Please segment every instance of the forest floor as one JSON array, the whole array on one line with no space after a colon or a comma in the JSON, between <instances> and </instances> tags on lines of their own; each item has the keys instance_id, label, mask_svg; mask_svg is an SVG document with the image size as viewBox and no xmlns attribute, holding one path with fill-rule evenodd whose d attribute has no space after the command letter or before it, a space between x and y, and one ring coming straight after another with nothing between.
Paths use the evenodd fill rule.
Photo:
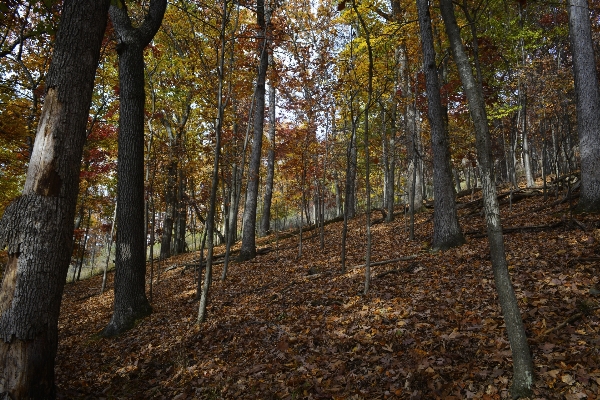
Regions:
<instances>
[{"instance_id":1,"label":"forest floor","mask_svg":"<svg viewBox=\"0 0 600 400\"><path fill-rule=\"evenodd\" d=\"M96 334L108 323L113 308L112 273L108 291L100 296L101 276L66 286L59 325L59 342L56 370L58 398L161 399L507 399L512 376L511 353L495 291L481 209L468 196L460 199L460 220L468 242L459 248L433 253L428 249L432 231L432 210L416 215L415 241L409 241L404 215L392 222L373 225L373 262L415 255L415 259L374 266L369 294L363 295L364 267L350 268L342 275L340 264L341 223L326 224L324 250L314 231L304 233L302 258L298 259L298 235L276 241L277 234L259 240L259 247L269 247L273 250L248 262L231 264L226 282L219 281L222 265L216 265L209 299L208 320L198 327L194 269L182 267L198 257L195 253L171 258L161 265L160 281L154 281L153 314L119 337L105 340ZM536 195L502 207L503 227L530 227L505 231L506 255L535 362L535 399L600 399L600 273L600 217L591 215L570 215L568 202L555 205L556 198ZM350 221L347 266L352 267L365 263L365 216Z\"/></svg>"}]
</instances>

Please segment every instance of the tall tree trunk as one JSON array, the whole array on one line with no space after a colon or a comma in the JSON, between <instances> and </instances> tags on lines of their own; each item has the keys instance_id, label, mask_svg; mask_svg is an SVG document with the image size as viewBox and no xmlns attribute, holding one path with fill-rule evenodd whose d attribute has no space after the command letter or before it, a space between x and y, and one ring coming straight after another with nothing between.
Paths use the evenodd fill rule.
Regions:
<instances>
[{"instance_id":1,"label":"tall tree trunk","mask_svg":"<svg viewBox=\"0 0 600 400\"><path fill-rule=\"evenodd\" d=\"M269 129L268 133L269 147L267 158L267 172L265 186L265 192L263 206L263 210L261 219L260 230L261 235L266 235L270 230L271 209L275 164L275 136L276 132L275 128L276 120L276 92L274 79L270 82L269 95ZM269 55L269 64L273 69L273 55Z\"/></svg>"},{"instance_id":2,"label":"tall tree trunk","mask_svg":"<svg viewBox=\"0 0 600 400\"><path fill-rule=\"evenodd\" d=\"M455 202L455 194L453 184L447 129L444 121L436 63L428 0L417 0L423 56L423 67L425 74L428 105L428 115L431 128L431 144L433 153L434 189L434 227L432 248L442 250L461 245L465 242L458 220Z\"/></svg>"},{"instance_id":3,"label":"tall tree trunk","mask_svg":"<svg viewBox=\"0 0 600 400\"><path fill-rule=\"evenodd\" d=\"M256 106L254 112L253 129L254 133L253 138L253 145L250 160L247 181L246 199L243 217L243 225L242 242L238 258L241 261L252 259L256 256L256 234L255 236L258 191L260 163L264 122L265 100L265 86L266 74L268 66L268 57L267 22L265 16L265 7L264 0L257 0L257 21L262 30L260 39L258 43L259 62L255 92L255 96Z\"/></svg>"},{"instance_id":4,"label":"tall tree trunk","mask_svg":"<svg viewBox=\"0 0 600 400\"><path fill-rule=\"evenodd\" d=\"M590 14L587 0L568 0L569 33L573 58L573 69L576 94L577 123L579 139L581 170L581 193L577 210L585 212L600 212L600 91L596 69L594 50L591 33Z\"/></svg>"},{"instance_id":5,"label":"tall tree trunk","mask_svg":"<svg viewBox=\"0 0 600 400\"><path fill-rule=\"evenodd\" d=\"M140 28L133 28L126 7L111 6L110 15L118 37L117 51L119 56L119 78L120 94L117 203L117 226L114 312L108 324L101 333L105 337L115 336L134 326L135 321L150 314L152 309L145 293L146 255L146 239L144 205L144 116L145 96L143 50L159 29L166 7L166 0L152 0L148 12Z\"/></svg>"},{"instance_id":6,"label":"tall tree trunk","mask_svg":"<svg viewBox=\"0 0 600 400\"><path fill-rule=\"evenodd\" d=\"M0 397L16 399L46 399L55 397L54 365L58 341L57 333L59 311L73 245L72 238L82 155L96 69L107 18L110 0L65 0L51 63L46 82L46 93L35 142L22 195L7 208L0 222L0 248L8 247L8 260L0 291Z\"/></svg>"},{"instance_id":7,"label":"tall tree trunk","mask_svg":"<svg viewBox=\"0 0 600 400\"><path fill-rule=\"evenodd\" d=\"M353 196L350 194L353 193L352 162L352 148L354 144L354 137L355 129L352 129L351 137L348 145L346 159L347 163L346 168L346 174L345 191L343 213L344 218L342 231L341 246L341 272L346 273L346 250L348 226L348 222L351 217L350 210L352 208L351 202L353 202Z\"/></svg>"},{"instance_id":8,"label":"tall tree trunk","mask_svg":"<svg viewBox=\"0 0 600 400\"><path fill-rule=\"evenodd\" d=\"M220 35L220 44L218 76L217 103L217 117L215 125L215 145L213 169L209 206L206 222L207 254L204 284L200 298L197 322L199 324L205 321L209 290L212 282L212 269L214 245L215 218L215 214L217 199L217 193L219 182L219 167L221 151L221 141L224 112L226 101L223 97L224 73L224 63L226 39L225 35L229 16L229 0L224 0L223 5ZM201 273L197 279L201 280Z\"/></svg>"},{"instance_id":9,"label":"tall tree trunk","mask_svg":"<svg viewBox=\"0 0 600 400\"><path fill-rule=\"evenodd\" d=\"M462 42L459 29L455 18L453 5L451 0L440 0L440 7L450 44L453 56L467 96L469 109L475 128L477 153L481 176L483 197L492 267L499 300L502 310L513 357L513 382L511 388L511 394L513 398L526 397L531 394L533 383L533 368L530 350L517 301L508 270L504 246L497 193L493 176L490 137L482 87L476 81L473 75L472 68Z\"/></svg>"},{"instance_id":10,"label":"tall tree trunk","mask_svg":"<svg viewBox=\"0 0 600 400\"><path fill-rule=\"evenodd\" d=\"M373 55L370 37L370 32L362 16L359 11L355 0L353 0L352 4L361 25L363 29L368 52L368 75L367 102L364 109L364 141L365 163L365 179L366 201L366 232L367 238L365 260L365 281L363 294L367 294L369 290L371 277L371 268L370 264L372 243L371 222L371 203L370 170L369 143L369 113L372 101L373 89L373 81L374 69Z\"/></svg>"}]
</instances>

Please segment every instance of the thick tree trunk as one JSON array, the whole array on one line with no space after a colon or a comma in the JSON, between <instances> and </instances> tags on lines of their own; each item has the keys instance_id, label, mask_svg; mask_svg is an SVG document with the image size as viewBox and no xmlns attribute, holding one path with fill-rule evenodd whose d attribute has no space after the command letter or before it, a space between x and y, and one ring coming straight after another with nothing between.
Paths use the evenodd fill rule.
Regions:
<instances>
[{"instance_id":1,"label":"thick tree trunk","mask_svg":"<svg viewBox=\"0 0 600 400\"><path fill-rule=\"evenodd\" d=\"M428 107L428 115L431 128L431 142L433 154L434 192L434 227L432 247L436 249L446 249L466 243L458 221L455 202L455 194L453 184L447 129L444 122L436 62L428 0L417 0L423 55L423 68L425 72Z\"/></svg>"},{"instance_id":2,"label":"thick tree trunk","mask_svg":"<svg viewBox=\"0 0 600 400\"><path fill-rule=\"evenodd\" d=\"M467 96L470 113L475 127L477 152L481 176L483 197L491 259L495 282L511 348L513 360L513 382L511 388L511 394L513 398L526 397L531 394L533 383L533 368L531 355L523 323L514 290L510 278L505 253L496 188L493 177L489 128L481 85L476 83L471 66L462 42L459 29L455 18L453 5L451 0L440 0L440 7L450 44L453 56Z\"/></svg>"},{"instance_id":3,"label":"thick tree trunk","mask_svg":"<svg viewBox=\"0 0 600 400\"><path fill-rule=\"evenodd\" d=\"M585 212L600 212L600 91L596 68L594 51L591 33L590 14L587 0L568 0L569 33L573 58L573 69L576 94L577 126L579 137L580 158L581 166L581 193L577 210Z\"/></svg>"},{"instance_id":4,"label":"thick tree trunk","mask_svg":"<svg viewBox=\"0 0 600 400\"><path fill-rule=\"evenodd\" d=\"M34 146L22 195L7 208L0 222L0 248L8 247L8 261L0 292L0 397L18 399L46 399L55 397L54 367L57 345L58 316L72 249L72 238L82 154L95 74L106 23L110 0L64 0L61 22L46 83L46 95Z\"/></svg>"},{"instance_id":5,"label":"thick tree trunk","mask_svg":"<svg viewBox=\"0 0 600 400\"><path fill-rule=\"evenodd\" d=\"M255 93L256 106L254 112L253 129L254 133L253 138L253 145L249 165L247 181L246 199L243 217L243 225L242 242L238 259L242 261L251 259L256 256L256 234L255 236L258 191L260 163L264 122L265 100L265 84L268 60L267 23L265 19L265 7L264 0L257 0L257 20L258 24L262 29L262 36L259 41L258 49L259 57L259 63Z\"/></svg>"},{"instance_id":6,"label":"thick tree trunk","mask_svg":"<svg viewBox=\"0 0 600 400\"><path fill-rule=\"evenodd\" d=\"M117 209L117 228L114 312L109 323L102 331L102 335L108 337L117 335L132 327L137 320L150 314L152 310L145 293L146 255L146 237L144 207L144 115L145 97L143 51L160 26L166 7L166 0L152 0L148 14L139 28L133 29L126 7L111 6L110 13L118 38L120 101L119 126Z\"/></svg>"}]
</instances>

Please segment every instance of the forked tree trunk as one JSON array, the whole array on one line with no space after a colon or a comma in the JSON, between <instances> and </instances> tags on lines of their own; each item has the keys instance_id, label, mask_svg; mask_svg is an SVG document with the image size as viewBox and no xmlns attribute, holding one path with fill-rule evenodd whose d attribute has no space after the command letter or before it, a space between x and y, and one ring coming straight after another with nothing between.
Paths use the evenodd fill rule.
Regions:
<instances>
[{"instance_id":1,"label":"forked tree trunk","mask_svg":"<svg viewBox=\"0 0 600 400\"><path fill-rule=\"evenodd\" d=\"M578 205L579 211L592 212L600 212L600 91L596 68L594 51L591 33L590 14L587 0L568 0L569 32L573 62L574 79L576 92L577 122L579 140L581 167L581 193Z\"/></svg>"},{"instance_id":2,"label":"forked tree trunk","mask_svg":"<svg viewBox=\"0 0 600 400\"><path fill-rule=\"evenodd\" d=\"M152 309L145 293L146 255L146 236L144 206L144 115L145 97L143 51L161 25L166 6L166 0L151 0L148 14L139 28L133 28L125 4L121 7L113 5L110 9L110 15L118 37L120 101L119 126L117 208L117 227L114 313L101 334L106 337L115 336L134 326L135 321L150 314Z\"/></svg>"},{"instance_id":3,"label":"forked tree trunk","mask_svg":"<svg viewBox=\"0 0 600 400\"><path fill-rule=\"evenodd\" d=\"M27 399L46 399L55 397L54 365L58 341L57 335L59 310L73 245L72 237L82 155L95 74L106 23L110 0L65 0L51 63L46 82L46 93L35 142L22 195L7 208L0 222L0 248L8 247L8 260L0 293L0 398Z\"/></svg>"},{"instance_id":4,"label":"forked tree trunk","mask_svg":"<svg viewBox=\"0 0 600 400\"><path fill-rule=\"evenodd\" d=\"M517 301L508 270L504 246L497 193L492 168L490 136L482 89L481 85L476 83L469 60L462 42L459 29L455 18L453 5L451 0L440 0L440 7L450 44L453 56L467 96L469 109L475 128L477 153L481 176L482 189L491 260L495 283L504 319L513 357L513 382L511 388L511 394L513 398L526 397L531 394L533 383L533 368L531 355L523 323Z\"/></svg>"},{"instance_id":5,"label":"forked tree trunk","mask_svg":"<svg viewBox=\"0 0 600 400\"><path fill-rule=\"evenodd\" d=\"M425 72L428 107L428 115L431 128L431 144L433 153L434 189L434 227L432 247L436 249L446 249L466 243L458 221L455 202L455 194L453 184L447 129L443 118L442 107L431 24L431 20L429 11L428 0L417 0L423 55L423 68Z\"/></svg>"}]
</instances>

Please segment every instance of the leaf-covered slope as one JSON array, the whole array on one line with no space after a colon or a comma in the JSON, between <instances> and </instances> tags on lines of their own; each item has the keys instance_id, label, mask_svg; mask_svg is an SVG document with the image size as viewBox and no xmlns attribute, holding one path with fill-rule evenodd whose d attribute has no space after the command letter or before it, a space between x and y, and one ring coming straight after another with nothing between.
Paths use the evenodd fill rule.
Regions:
<instances>
[{"instance_id":1,"label":"leaf-covered slope","mask_svg":"<svg viewBox=\"0 0 600 400\"><path fill-rule=\"evenodd\" d=\"M112 290L99 296L99 277L67 286L62 308L57 371L60 398L220 398L235 399L273 398L392 399L507 398L512 371L509 347L495 293L485 236L482 217L473 203L458 210L468 243L459 248L432 255L427 249L431 228L431 211L418 215L417 240L409 243L403 215L393 223L373 225L373 262L416 254L415 259L374 266L370 294L361 296L364 268L352 268L340 275L340 222L325 226L325 249L321 252L315 231L306 233L302 259L296 260L298 236L277 240L274 234L261 244L273 249L249 262L232 264L227 282L215 281L211 289L208 322L197 328L194 273L184 267L196 254L170 259L161 265L160 282L154 284L154 313L128 332L114 339L99 339L94 335L108 322L112 309ZM538 210L544 205L542 196L524 196L520 202L502 205L504 227L539 226L535 229L516 229L505 235L508 260L534 357L536 398L597 399L600 383L600 323L597 291L600 250L600 220L594 216L576 216L577 222L570 221L567 203ZM350 222L349 266L364 263L364 219L358 218ZM180 266L164 273L167 267Z\"/></svg>"}]
</instances>

